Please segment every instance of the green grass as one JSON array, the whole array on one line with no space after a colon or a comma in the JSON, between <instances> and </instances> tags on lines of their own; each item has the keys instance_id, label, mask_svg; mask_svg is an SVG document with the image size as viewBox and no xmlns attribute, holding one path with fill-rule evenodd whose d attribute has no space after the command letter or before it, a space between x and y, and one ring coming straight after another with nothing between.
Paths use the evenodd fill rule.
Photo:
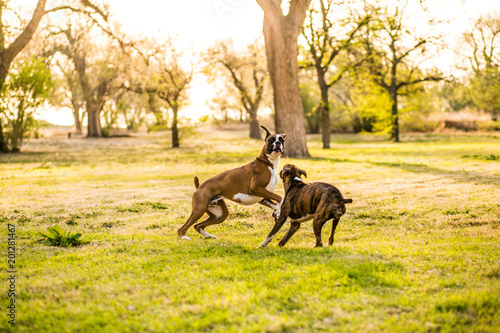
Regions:
<instances>
[{"instance_id":1,"label":"green grass","mask_svg":"<svg viewBox=\"0 0 500 333\"><path fill-rule=\"evenodd\" d=\"M187 232L193 241L181 241L175 233L190 213L194 175L202 181L222 171L254 160L263 142L247 139L245 133L207 131L177 149L170 149L166 134L101 140L85 139L42 139L29 141L19 155L0 155L0 216L5 240L8 222L16 225L17 245L17 325L12 330L4 314L0 323L0 331L33 332L186 332L203 331L226 332L497 332L500 325L500 163L500 137L492 135L405 135L399 145L368 136L334 135L331 150L322 150L318 135L308 139L312 159L283 159L279 164L293 163L306 170L310 181L326 181L337 186L345 196L354 199L337 228L334 247L315 249L311 222L305 223L283 249L276 245L288 227L284 227L267 249L256 249L273 225L271 211L259 206L244 207L229 203L230 217L223 224L207 228L220 240L205 239L192 228ZM74 248L53 247L42 244L40 233L55 223L66 231L81 233L90 244ZM0 304L4 310L8 304L7 292L1 291ZM5 281L7 261L4 255L0 265ZM322 231L325 244L331 228L328 224ZM1 252L6 253L6 242L2 242ZM275 192L283 193L281 183Z\"/></svg>"}]
</instances>

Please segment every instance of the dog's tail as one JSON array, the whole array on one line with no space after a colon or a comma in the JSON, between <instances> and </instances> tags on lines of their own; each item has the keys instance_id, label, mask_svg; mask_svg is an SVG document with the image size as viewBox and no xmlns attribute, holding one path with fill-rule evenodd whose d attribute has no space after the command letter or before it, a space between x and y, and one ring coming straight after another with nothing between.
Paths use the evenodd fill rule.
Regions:
<instances>
[{"instance_id":1,"label":"dog's tail","mask_svg":"<svg viewBox=\"0 0 500 333\"><path fill-rule=\"evenodd\" d=\"M353 201L353 200L349 198L350 199L342 199L342 201L344 204L348 203L352 203Z\"/></svg>"},{"instance_id":2,"label":"dog's tail","mask_svg":"<svg viewBox=\"0 0 500 333\"><path fill-rule=\"evenodd\" d=\"M196 189L198 189L199 185L200 185L199 180L197 176L195 176L194 179L194 184Z\"/></svg>"}]
</instances>

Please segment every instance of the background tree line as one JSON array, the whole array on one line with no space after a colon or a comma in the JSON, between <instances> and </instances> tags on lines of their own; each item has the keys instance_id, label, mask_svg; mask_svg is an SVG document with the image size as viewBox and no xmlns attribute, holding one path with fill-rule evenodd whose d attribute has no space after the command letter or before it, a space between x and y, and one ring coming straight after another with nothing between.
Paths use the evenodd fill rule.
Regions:
<instances>
[{"instance_id":1,"label":"background tree line","mask_svg":"<svg viewBox=\"0 0 500 333\"><path fill-rule=\"evenodd\" d=\"M406 0L391 2L380 1L294 0L256 0L264 12L263 38L239 49L229 40L220 40L201 53L180 47L174 36L159 38L126 35L108 14L109 8L104 1L73 0L62 6L50 7L45 0L39 0L27 20L18 16L13 2L0 1L0 152L19 151L24 138L37 129L36 112L48 105L71 108L77 132L92 137L107 136L122 123L131 131L146 125L149 131L171 129L172 147L180 147L183 129L182 111L190 103L190 89L202 77L215 87L216 94L209 103L214 113L208 117L219 122L239 121L248 123L250 138L260 139L259 120L264 113L271 114L278 132L287 132L289 156L308 156L305 133L322 133L323 148L330 148L331 133L340 132L386 133L391 140L400 141L400 131L434 131L439 124L430 120L430 115L465 110L475 110L491 115L491 121L484 128L497 129L500 110L499 65L500 13L492 13L477 19L471 31L464 31L454 72L461 75L451 76L440 71L437 56L444 47L438 14L427 10L425 1L416 3Z\"/></svg>"}]
</instances>

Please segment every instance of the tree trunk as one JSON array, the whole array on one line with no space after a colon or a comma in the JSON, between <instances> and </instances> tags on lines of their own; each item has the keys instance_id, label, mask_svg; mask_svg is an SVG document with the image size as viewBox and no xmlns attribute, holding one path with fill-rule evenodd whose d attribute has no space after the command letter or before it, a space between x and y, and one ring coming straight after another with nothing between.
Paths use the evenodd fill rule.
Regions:
<instances>
[{"instance_id":1,"label":"tree trunk","mask_svg":"<svg viewBox=\"0 0 500 333\"><path fill-rule=\"evenodd\" d=\"M177 148L180 146L178 128L178 112L177 108L173 108L173 113L172 132L172 146L173 148Z\"/></svg>"},{"instance_id":2,"label":"tree trunk","mask_svg":"<svg viewBox=\"0 0 500 333\"><path fill-rule=\"evenodd\" d=\"M3 130L2 121L0 117L0 153L9 153L10 151L9 149L3 133Z\"/></svg>"},{"instance_id":3,"label":"tree trunk","mask_svg":"<svg viewBox=\"0 0 500 333\"><path fill-rule=\"evenodd\" d=\"M15 58L24 48L32 38L40 22L42 17L45 13L45 8L46 0L39 0L30 21L21 33L14 40L8 48L5 48L5 41L3 27L3 22L2 25L2 31L0 31L0 91L8 74L10 65ZM0 17L1 19L5 5L5 1L0 1Z\"/></svg>"},{"instance_id":4,"label":"tree trunk","mask_svg":"<svg viewBox=\"0 0 500 333\"><path fill-rule=\"evenodd\" d=\"M276 132L287 134L285 153L291 157L309 157L306 141L306 135L304 123L304 113L300 93L298 78L297 58L298 54L298 38L308 5L310 1L292 0L289 14L285 16L279 11L275 2L257 0L264 10L264 33L268 66L273 90L275 113L275 122Z\"/></svg>"},{"instance_id":5,"label":"tree trunk","mask_svg":"<svg viewBox=\"0 0 500 333\"><path fill-rule=\"evenodd\" d=\"M102 137L101 125L100 120L100 107L97 105L95 105L87 103L88 128L87 138L88 136L88 138L93 137L93 138Z\"/></svg>"},{"instance_id":6,"label":"tree trunk","mask_svg":"<svg viewBox=\"0 0 500 333\"><path fill-rule=\"evenodd\" d=\"M3 59L3 55L0 54L0 92L2 88L5 81L7 77L10 65L11 64L4 64Z\"/></svg>"},{"instance_id":7,"label":"tree trunk","mask_svg":"<svg viewBox=\"0 0 500 333\"><path fill-rule=\"evenodd\" d=\"M73 114L75 123L76 133L77 134L82 134L82 126L80 118L80 114L79 109L73 109Z\"/></svg>"},{"instance_id":8,"label":"tree trunk","mask_svg":"<svg viewBox=\"0 0 500 333\"><path fill-rule=\"evenodd\" d=\"M396 39L392 38L390 47L392 54L392 64L390 72L391 83L389 87L389 93L391 97L392 101L391 116L392 124L391 139L395 142L400 142L399 135L398 112L398 99L397 76L397 67L400 61L396 54L396 47L395 45Z\"/></svg>"},{"instance_id":9,"label":"tree trunk","mask_svg":"<svg viewBox=\"0 0 500 333\"><path fill-rule=\"evenodd\" d=\"M391 112L393 129L392 127L391 138L395 142L400 142L399 133L398 111L398 98L397 91L391 93L391 97L393 102L392 105Z\"/></svg>"},{"instance_id":10,"label":"tree trunk","mask_svg":"<svg viewBox=\"0 0 500 333\"><path fill-rule=\"evenodd\" d=\"M326 85L321 87L321 105L322 127L322 131L323 149L329 149L330 147L331 128L330 121L330 109L328 93L328 89Z\"/></svg>"},{"instance_id":11,"label":"tree trunk","mask_svg":"<svg viewBox=\"0 0 500 333\"><path fill-rule=\"evenodd\" d=\"M260 128L259 123L257 117L257 110L251 110L247 113L249 114L250 122L249 124L250 128L250 138L257 139L261 140Z\"/></svg>"}]
</instances>

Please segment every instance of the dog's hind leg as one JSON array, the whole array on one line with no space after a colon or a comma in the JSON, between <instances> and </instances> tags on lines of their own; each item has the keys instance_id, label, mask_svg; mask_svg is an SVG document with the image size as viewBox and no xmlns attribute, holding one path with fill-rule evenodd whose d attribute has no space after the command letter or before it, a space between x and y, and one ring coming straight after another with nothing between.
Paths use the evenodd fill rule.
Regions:
<instances>
[{"instance_id":1,"label":"dog's hind leg","mask_svg":"<svg viewBox=\"0 0 500 333\"><path fill-rule=\"evenodd\" d=\"M177 233L181 238L187 240L191 240L185 234L189 228L199 220L204 214L207 210L209 203L210 199L209 197L205 197L201 194L199 192L195 191L193 195L193 208L191 213L187 221L182 227L178 229Z\"/></svg>"},{"instance_id":2,"label":"dog's hind leg","mask_svg":"<svg viewBox=\"0 0 500 333\"><path fill-rule=\"evenodd\" d=\"M313 228L316 239L316 243L315 247L321 247L323 246L322 241L321 232L324 224L328 221L329 218L330 217L324 214L320 214L316 213L313 222Z\"/></svg>"},{"instance_id":3,"label":"dog's hind leg","mask_svg":"<svg viewBox=\"0 0 500 333\"><path fill-rule=\"evenodd\" d=\"M300 223L298 222L291 222L290 228L283 238L282 238L278 244L279 247L283 247L288 241L296 232L300 227Z\"/></svg>"},{"instance_id":4,"label":"dog's hind leg","mask_svg":"<svg viewBox=\"0 0 500 333\"><path fill-rule=\"evenodd\" d=\"M207 211L206 211L209 216L206 220L195 225L194 228L201 234L209 238L213 238L217 239L217 237L211 234L204 230L208 226L222 223L226 219L229 214L227 206L224 200L218 200L215 204L209 205Z\"/></svg>"},{"instance_id":5,"label":"dog's hind leg","mask_svg":"<svg viewBox=\"0 0 500 333\"><path fill-rule=\"evenodd\" d=\"M339 218L337 218L332 219L332 225L331 234L329 238L329 242L328 243L330 246L333 245L334 240L334 236L335 230L340 219Z\"/></svg>"}]
</instances>

